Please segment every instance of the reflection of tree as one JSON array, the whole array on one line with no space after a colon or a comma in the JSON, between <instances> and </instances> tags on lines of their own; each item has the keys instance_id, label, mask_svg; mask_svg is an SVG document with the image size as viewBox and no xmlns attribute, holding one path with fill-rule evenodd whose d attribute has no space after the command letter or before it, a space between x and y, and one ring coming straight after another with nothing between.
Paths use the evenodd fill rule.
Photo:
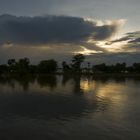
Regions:
<instances>
[{"instance_id":1,"label":"reflection of tree","mask_svg":"<svg viewBox=\"0 0 140 140\"><path fill-rule=\"evenodd\" d=\"M97 109L101 111L108 109L108 106L111 105L111 100L105 96L101 98L96 98L100 96L99 95L90 93L90 95L86 94L81 94L85 91L81 89L80 82L84 81L83 80L83 77L77 76L65 75L64 74L62 82L64 88L65 86L69 80L73 81L73 87L70 89L65 89L67 90L71 90L73 94L71 94L68 96L65 94L51 94L45 95L37 94L33 94L31 90L30 91L30 95L26 94L27 95L22 96L22 94L10 97L10 101L8 96L3 98L2 96L0 99L0 113L3 115L7 116L7 115L5 111L6 109L8 113L13 113L13 115L24 116L35 118L41 117L44 119L63 118L64 117L68 118L75 117L80 117L86 114L87 113L94 113ZM17 76L6 78L3 81L7 83L13 80L16 81L22 85L24 90L27 90L31 83L37 80L38 84L43 87L49 87L53 89L54 87L57 91L57 80L56 76L49 76L39 75L37 78L29 76L25 76L23 77ZM53 93L53 90L50 90L50 93ZM92 83L92 80L88 79L91 83ZM100 84L101 80L101 78L99 82ZM9 104L7 105L5 107L5 104ZM89 77L84 77L87 78L91 78ZM106 85L106 83L103 84ZM41 89L40 92L42 92Z\"/></svg>"},{"instance_id":2,"label":"reflection of tree","mask_svg":"<svg viewBox=\"0 0 140 140\"><path fill-rule=\"evenodd\" d=\"M57 84L57 80L55 75L51 75L43 76L45 75L40 75L37 77L37 81L40 86L43 87L47 86L51 88L51 89L55 88Z\"/></svg>"},{"instance_id":3,"label":"reflection of tree","mask_svg":"<svg viewBox=\"0 0 140 140\"><path fill-rule=\"evenodd\" d=\"M62 83L65 87L66 83L70 80L73 80L73 91L75 94L79 94L83 93L83 92L80 85L81 80L81 76L79 75L63 75Z\"/></svg>"},{"instance_id":4,"label":"reflection of tree","mask_svg":"<svg viewBox=\"0 0 140 140\"><path fill-rule=\"evenodd\" d=\"M35 81L35 77L33 76L26 75L28 76L24 75L26 76L20 76L18 75L13 78L20 84L18 85L21 85L23 89L23 90L27 91L29 88L29 84L34 82Z\"/></svg>"},{"instance_id":5,"label":"reflection of tree","mask_svg":"<svg viewBox=\"0 0 140 140\"><path fill-rule=\"evenodd\" d=\"M63 77L62 81L62 85L65 86L66 85L68 81L72 79L71 75L67 74L64 74Z\"/></svg>"},{"instance_id":6,"label":"reflection of tree","mask_svg":"<svg viewBox=\"0 0 140 140\"><path fill-rule=\"evenodd\" d=\"M81 76L76 76L73 78L74 82L74 87L73 92L76 94L82 94L83 92L83 90L81 88L81 83L80 85L81 80Z\"/></svg>"},{"instance_id":7,"label":"reflection of tree","mask_svg":"<svg viewBox=\"0 0 140 140\"><path fill-rule=\"evenodd\" d=\"M0 77L0 84L4 84L2 85L8 84L8 86L10 86L13 90L15 87L15 82L17 82L21 87L22 85L23 90L26 91L29 89L29 84L34 82L35 80L35 76L27 75L23 76L19 75L12 75L14 76Z\"/></svg>"},{"instance_id":8,"label":"reflection of tree","mask_svg":"<svg viewBox=\"0 0 140 140\"><path fill-rule=\"evenodd\" d=\"M43 87L47 86L51 88L51 89L55 88L57 84L57 80L55 75L47 75L49 76L40 75L37 77L33 75L23 75L25 76L20 75L16 74L18 75L13 75L5 77L0 77L0 84L4 84L3 85L7 84L12 88L16 87L15 86L15 82L17 82L21 87L22 85L23 90L27 91L29 88L29 84L31 83L35 83L33 82L37 79L38 84Z\"/></svg>"}]
</instances>

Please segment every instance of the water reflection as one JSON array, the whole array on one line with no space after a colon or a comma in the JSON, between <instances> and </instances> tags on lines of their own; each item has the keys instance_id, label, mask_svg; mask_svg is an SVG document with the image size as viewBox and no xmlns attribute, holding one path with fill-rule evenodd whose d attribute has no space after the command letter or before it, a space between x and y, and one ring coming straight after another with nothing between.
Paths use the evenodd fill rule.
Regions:
<instances>
[{"instance_id":1,"label":"water reflection","mask_svg":"<svg viewBox=\"0 0 140 140\"><path fill-rule=\"evenodd\" d=\"M64 135L66 139L95 139L99 140L112 139L127 139L131 138L129 134L133 135L133 138L140 138L139 132L140 118L140 113L139 109L140 103L140 93L139 95L140 87L140 79L138 78L133 79L121 77L116 79L107 77L102 78L82 76L83 77L64 75L66 76L49 76L40 75L36 76L26 76L22 77L18 76L0 77L0 133L1 131L0 138L2 135L5 140L7 135L4 135L7 131L10 136L14 139L18 130L21 137L23 135L23 131L27 130L31 130L29 134L27 131L27 137L24 139L36 139L40 137L42 139L61 139ZM30 136L31 132L36 137Z\"/></svg>"},{"instance_id":2,"label":"water reflection","mask_svg":"<svg viewBox=\"0 0 140 140\"><path fill-rule=\"evenodd\" d=\"M37 80L38 84L42 87L49 87L52 91L57 85L57 81L56 76L51 75L53 76L49 76L39 75L37 78Z\"/></svg>"},{"instance_id":3,"label":"water reflection","mask_svg":"<svg viewBox=\"0 0 140 140\"><path fill-rule=\"evenodd\" d=\"M40 76L40 75L36 77L26 77L22 78L18 77L8 77L1 79L0 86L2 92L3 90L3 94L0 95L1 96L0 101L0 109L1 117L5 118L9 113L13 116L19 116L33 118L40 118L47 119L73 117L79 117L85 113L90 111L90 107L92 110L97 107L96 103L95 101L92 105L88 103L88 100L81 94L84 92L80 85L80 77L67 78L63 77L62 82L60 77L52 76ZM66 95L65 93L61 93L61 89L65 89L64 83L65 82L66 85L72 78L72 88L70 90L68 85L65 90L69 93ZM57 84L57 83L62 83L58 85ZM8 92L10 93L12 94L8 94ZM79 96L74 96L77 95Z\"/></svg>"}]
</instances>

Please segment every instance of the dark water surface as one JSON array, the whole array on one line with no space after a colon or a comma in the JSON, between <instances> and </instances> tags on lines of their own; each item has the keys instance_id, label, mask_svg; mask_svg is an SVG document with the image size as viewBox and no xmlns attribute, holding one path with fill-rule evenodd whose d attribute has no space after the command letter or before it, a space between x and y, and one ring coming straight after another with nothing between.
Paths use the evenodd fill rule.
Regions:
<instances>
[{"instance_id":1,"label":"dark water surface","mask_svg":"<svg viewBox=\"0 0 140 140\"><path fill-rule=\"evenodd\" d=\"M37 78L31 77L0 78L0 140L62 140L60 139L69 140L140 140L140 80L138 79L119 78L115 79L108 78L96 79L92 77L76 77L72 78L67 76L38 76Z\"/></svg>"}]
</instances>

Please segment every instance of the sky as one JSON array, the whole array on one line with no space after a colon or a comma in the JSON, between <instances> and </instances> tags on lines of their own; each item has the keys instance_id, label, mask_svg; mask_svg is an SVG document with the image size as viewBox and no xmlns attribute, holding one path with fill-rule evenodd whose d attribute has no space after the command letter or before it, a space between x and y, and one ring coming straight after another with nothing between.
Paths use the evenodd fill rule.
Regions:
<instances>
[{"instance_id":1,"label":"sky","mask_svg":"<svg viewBox=\"0 0 140 140\"><path fill-rule=\"evenodd\" d=\"M33 63L43 59L49 59L53 58L59 61L69 60L73 54L81 53L87 56L87 61L98 63L106 62L107 63L123 62L124 61L130 64L134 62L139 62L140 55L140 24L140 13L139 8L140 4L140 0L0 0L0 63L6 62L10 58L14 58L29 57Z\"/></svg>"}]
</instances>

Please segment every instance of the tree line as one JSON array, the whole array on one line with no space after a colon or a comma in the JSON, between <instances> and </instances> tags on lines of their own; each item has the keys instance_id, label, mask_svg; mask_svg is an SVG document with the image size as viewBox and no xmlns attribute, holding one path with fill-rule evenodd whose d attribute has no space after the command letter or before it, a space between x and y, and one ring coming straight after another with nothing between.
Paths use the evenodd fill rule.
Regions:
<instances>
[{"instance_id":1,"label":"tree line","mask_svg":"<svg viewBox=\"0 0 140 140\"><path fill-rule=\"evenodd\" d=\"M7 62L7 64L4 64L0 65L0 74L15 73L23 74L32 73L30 74L39 73L51 74L58 73L78 73L82 74L81 73L89 74L88 73L92 74L97 73L140 73L140 63L134 63L133 65L129 66L127 66L125 62L123 63L117 63L113 65L108 65L104 63L96 65L91 65L91 63L87 62L87 66L82 66L82 64L85 60L85 56L82 54L78 54L73 56L71 61L69 64L65 61L62 62L61 67L61 68L58 67L58 63L57 61L53 59L45 60L40 61L39 64L35 65L31 64L29 58L22 58L17 61L18 60L13 59L9 59Z\"/></svg>"}]
</instances>

